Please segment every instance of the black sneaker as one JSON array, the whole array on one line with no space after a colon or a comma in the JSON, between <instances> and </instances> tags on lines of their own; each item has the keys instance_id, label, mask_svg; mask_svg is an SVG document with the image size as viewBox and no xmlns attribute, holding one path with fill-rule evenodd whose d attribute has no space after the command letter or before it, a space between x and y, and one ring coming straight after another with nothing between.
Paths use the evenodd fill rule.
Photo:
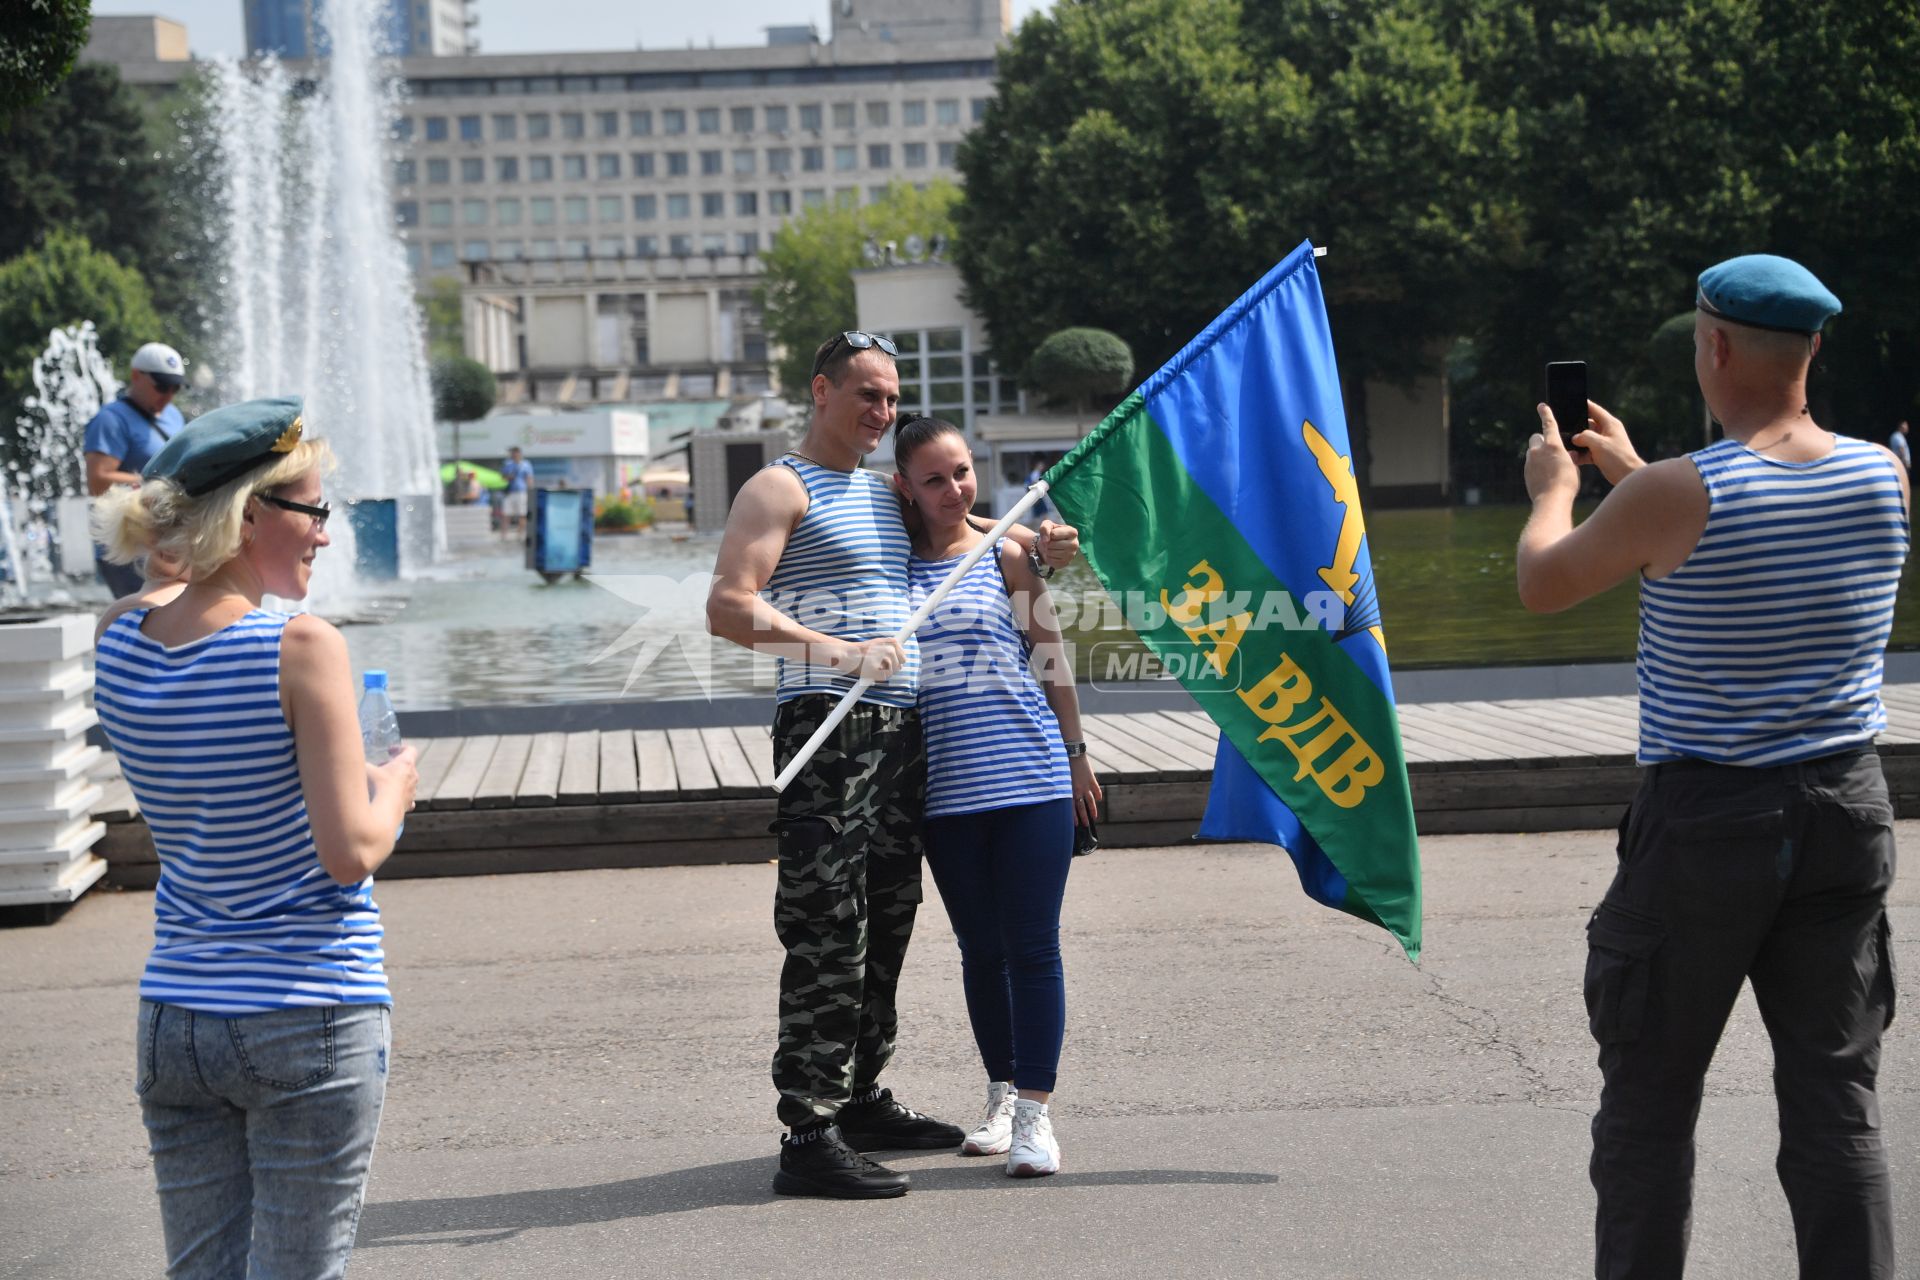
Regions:
<instances>
[{"instance_id":1,"label":"black sneaker","mask_svg":"<svg viewBox=\"0 0 1920 1280\"><path fill-rule=\"evenodd\" d=\"M771 1186L777 1194L846 1199L892 1198L905 1194L910 1187L907 1175L886 1168L858 1153L847 1144L838 1128L831 1126L803 1136L782 1135L780 1165Z\"/></svg>"},{"instance_id":2,"label":"black sneaker","mask_svg":"<svg viewBox=\"0 0 1920 1280\"><path fill-rule=\"evenodd\" d=\"M966 1136L960 1128L916 1112L894 1100L890 1090L881 1090L874 1100L843 1105L836 1118L836 1123L847 1144L857 1152L889 1150L931 1150L957 1148Z\"/></svg>"}]
</instances>

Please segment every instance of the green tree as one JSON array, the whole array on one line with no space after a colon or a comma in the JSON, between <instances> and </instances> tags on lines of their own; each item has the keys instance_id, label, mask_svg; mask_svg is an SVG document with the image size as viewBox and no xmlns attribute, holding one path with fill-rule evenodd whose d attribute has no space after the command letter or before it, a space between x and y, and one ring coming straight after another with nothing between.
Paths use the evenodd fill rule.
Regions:
<instances>
[{"instance_id":1,"label":"green tree","mask_svg":"<svg viewBox=\"0 0 1920 1280\"><path fill-rule=\"evenodd\" d=\"M762 256L765 271L755 299L764 313L767 333L780 352L775 374L780 387L793 394L806 386L816 346L835 333L855 327L857 321L852 273L864 265L863 252L867 243L903 245L915 235L928 245L953 234L952 210L959 200L959 191L950 181L936 180L923 191L901 181L890 185L884 197L865 206L837 205L812 208L779 230Z\"/></svg>"},{"instance_id":2,"label":"green tree","mask_svg":"<svg viewBox=\"0 0 1920 1280\"><path fill-rule=\"evenodd\" d=\"M1109 405L1130 388L1134 365L1132 355L1123 339L1108 331L1090 328L1069 328L1053 334L1042 342L1029 359L1024 380L1051 399L1071 405L1078 412L1084 412L1097 399Z\"/></svg>"},{"instance_id":3,"label":"green tree","mask_svg":"<svg viewBox=\"0 0 1920 1280\"><path fill-rule=\"evenodd\" d=\"M0 0L0 118L41 101L71 70L89 35L91 23L90 0Z\"/></svg>"},{"instance_id":4,"label":"green tree","mask_svg":"<svg viewBox=\"0 0 1920 1280\"><path fill-rule=\"evenodd\" d=\"M463 314L460 283L456 279L437 277L427 283L419 296L419 302L427 328L428 353L431 360L465 357Z\"/></svg>"},{"instance_id":5,"label":"green tree","mask_svg":"<svg viewBox=\"0 0 1920 1280\"><path fill-rule=\"evenodd\" d=\"M148 289L140 275L92 246L83 236L57 230L40 246L0 264L0 442L8 461L15 461L16 424L31 388L32 363L45 349L51 330L90 319L97 329L99 351L122 378L134 351L161 330Z\"/></svg>"},{"instance_id":6,"label":"green tree","mask_svg":"<svg viewBox=\"0 0 1920 1280\"><path fill-rule=\"evenodd\" d=\"M84 63L40 104L16 114L0 136L0 261L38 245L54 229L73 231L143 276L159 310L171 316L186 279L191 238L182 234L181 210L171 197L168 158L156 147L140 103L111 66Z\"/></svg>"},{"instance_id":7,"label":"green tree","mask_svg":"<svg viewBox=\"0 0 1920 1280\"><path fill-rule=\"evenodd\" d=\"M470 422L485 417L493 408L497 398L497 384L493 373L481 362L462 356L449 356L435 360L430 373L436 418L449 422Z\"/></svg>"}]
</instances>

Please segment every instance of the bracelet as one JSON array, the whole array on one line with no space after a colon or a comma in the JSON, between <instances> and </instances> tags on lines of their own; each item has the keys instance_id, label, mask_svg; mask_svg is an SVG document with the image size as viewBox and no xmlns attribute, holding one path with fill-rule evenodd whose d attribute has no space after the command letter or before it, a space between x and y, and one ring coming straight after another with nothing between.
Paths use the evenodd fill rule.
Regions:
<instances>
[{"instance_id":1,"label":"bracelet","mask_svg":"<svg viewBox=\"0 0 1920 1280\"><path fill-rule=\"evenodd\" d=\"M1087 743L1083 740L1079 741L1063 742L1066 757L1070 759L1087 755Z\"/></svg>"},{"instance_id":2,"label":"bracelet","mask_svg":"<svg viewBox=\"0 0 1920 1280\"><path fill-rule=\"evenodd\" d=\"M1055 574L1055 567L1044 563L1041 559L1038 552L1038 544L1036 540L1035 546L1028 550L1027 556L1030 566L1037 577L1044 581L1049 579Z\"/></svg>"}]
</instances>

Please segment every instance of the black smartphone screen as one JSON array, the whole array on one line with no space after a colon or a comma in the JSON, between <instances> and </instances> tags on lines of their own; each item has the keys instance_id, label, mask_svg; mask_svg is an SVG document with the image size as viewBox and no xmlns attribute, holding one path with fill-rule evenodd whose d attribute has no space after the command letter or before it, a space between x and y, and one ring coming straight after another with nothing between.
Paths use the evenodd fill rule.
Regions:
<instances>
[{"instance_id":1,"label":"black smartphone screen","mask_svg":"<svg viewBox=\"0 0 1920 1280\"><path fill-rule=\"evenodd\" d=\"M1585 450L1574 450L1570 442L1573 435L1587 428L1587 403L1589 399L1586 362L1580 361L1557 361L1546 364L1546 401L1559 427L1563 444L1576 453L1584 454Z\"/></svg>"}]
</instances>

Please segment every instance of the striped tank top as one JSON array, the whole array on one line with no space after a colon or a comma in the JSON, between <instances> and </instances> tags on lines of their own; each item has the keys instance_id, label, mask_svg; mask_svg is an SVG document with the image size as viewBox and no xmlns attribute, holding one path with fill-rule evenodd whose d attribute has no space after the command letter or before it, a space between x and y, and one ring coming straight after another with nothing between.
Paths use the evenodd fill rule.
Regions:
<instances>
[{"instance_id":1,"label":"striped tank top","mask_svg":"<svg viewBox=\"0 0 1920 1280\"><path fill-rule=\"evenodd\" d=\"M220 631L175 648L166 648L140 631L147 609L125 612L108 628L97 647L95 703L107 736L152 834L162 869L155 893L155 941L140 983L141 998L213 1014L240 1014L307 1005L392 1003L384 972L383 931L370 877L355 886L340 886L323 870L315 849L295 758L294 740L280 703L280 643L290 615L256 609Z\"/></svg>"},{"instance_id":2,"label":"striped tank top","mask_svg":"<svg viewBox=\"0 0 1920 1280\"><path fill-rule=\"evenodd\" d=\"M977 561L917 631L922 659L919 705L928 761L927 818L956 815L1072 797L1072 782L1058 723L1030 666L1025 637L1016 621L997 559L1005 539ZM909 566L915 608L931 596L965 554L940 561L911 560Z\"/></svg>"},{"instance_id":3,"label":"striped tank top","mask_svg":"<svg viewBox=\"0 0 1920 1280\"><path fill-rule=\"evenodd\" d=\"M1880 450L1862 441L1837 436L1833 451L1812 462L1779 462L1726 439L1691 455L1710 497L1707 524L1695 549L1672 575L1641 581L1637 671L1640 700L1640 762L1655 763L1691 758L1746 767L1801 761L1868 744L1887 724L1880 696L1883 659L1910 533L1894 465Z\"/></svg>"},{"instance_id":4,"label":"striped tank top","mask_svg":"<svg viewBox=\"0 0 1920 1280\"><path fill-rule=\"evenodd\" d=\"M906 568L911 548L896 495L885 479L871 470L838 471L790 454L769 465L790 467L806 488L809 502L762 594L770 604L805 627L842 639L861 641L897 635L911 617ZM780 658L775 698L780 703L808 694L842 695L857 678L806 662ZM914 638L905 640L906 666L889 680L871 686L861 697L864 702L904 708L913 708L920 661Z\"/></svg>"}]
</instances>

